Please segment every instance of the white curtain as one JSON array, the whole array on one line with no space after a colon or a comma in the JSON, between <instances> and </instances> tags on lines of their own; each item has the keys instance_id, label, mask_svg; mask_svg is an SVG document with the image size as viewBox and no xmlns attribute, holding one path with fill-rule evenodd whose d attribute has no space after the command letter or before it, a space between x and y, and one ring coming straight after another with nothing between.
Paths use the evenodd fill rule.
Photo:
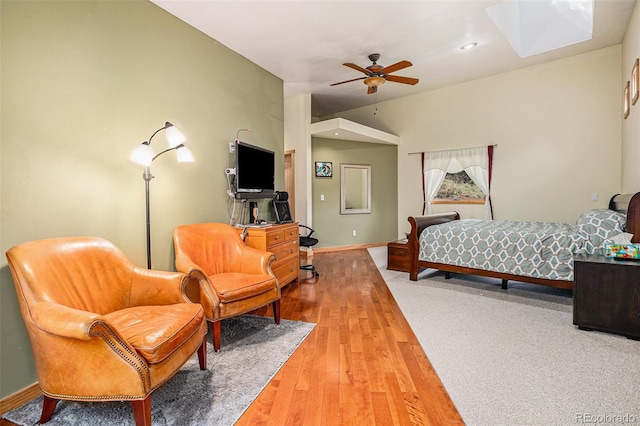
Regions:
<instances>
[{"instance_id":1,"label":"white curtain","mask_svg":"<svg viewBox=\"0 0 640 426\"><path fill-rule=\"evenodd\" d=\"M487 146L452 150L429 152L424 152L424 168L423 172L424 180L425 204L426 204L428 213L432 213L431 202L436 195L447 173L453 174L465 171L476 185L482 190L485 195L485 218L491 218L491 211L489 201L489 159Z\"/></svg>"}]
</instances>

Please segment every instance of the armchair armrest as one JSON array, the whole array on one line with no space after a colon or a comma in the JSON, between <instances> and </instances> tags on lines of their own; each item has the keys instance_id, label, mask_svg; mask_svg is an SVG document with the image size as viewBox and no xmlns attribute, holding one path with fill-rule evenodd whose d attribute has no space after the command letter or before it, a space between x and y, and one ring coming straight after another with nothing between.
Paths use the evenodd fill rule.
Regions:
<instances>
[{"instance_id":1,"label":"armchair armrest","mask_svg":"<svg viewBox=\"0 0 640 426\"><path fill-rule=\"evenodd\" d=\"M248 246L244 246L240 263L240 272L245 273L273 275L270 268L270 264L275 259L275 255L270 252L261 250Z\"/></svg>"},{"instance_id":2,"label":"armchair armrest","mask_svg":"<svg viewBox=\"0 0 640 426\"><path fill-rule=\"evenodd\" d=\"M52 302L41 302L33 306L30 310L31 317L34 323L39 329L56 336L84 340L89 340L94 337L89 334L92 325L98 322L104 322L104 318L98 314L72 308Z\"/></svg>"},{"instance_id":3,"label":"armchair armrest","mask_svg":"<svg viewBox=\"0 0 640 426\"><path fill-rule=\"evenodd\" d=\"M185 273L189 274L193 271L201 271L204 275L204 269L197 264L188 256L182 252L176 251L176 258L175 262L176 266L176 269Z\"/></svg>"},{"instance_id":4,"label":"armchair armrest","mask_svg":"<svg viewBox=\"0 0 640 426\"><path fill-rule=\"evenodd\" d=\"M148 369L147 362L136 350L102 315L69 307L53 302L41 302L31 306L30 311L31 320L36 327L46 333L36 340L38 345L45 347L51 359L47 359L46 364L51 367L51 372L47 369L38 372L38 379L42 389L65 387L60 380L58 369L72 364L76 369L69 370L66 379L71 383L76 378L83 375L82 370L100 370L108 371L127 366L124 370L120 370L120 379L140 384L140 390L130 388L131 392L144 392L147 384L140 381L140 373ZM42 360L46 358L41 354L38 358Z\"/></svg>"},{"instance_id":5,"label":"armchair armrest","mask_svg":"<svg viewBox=\"0 0 640 426\"><path fill-rule=\"evenodd\" d=\"M220 303L219 299L212 287L203 268L194 262L190 257L180 251L176 256L176 269L187 272L187 280L190 286L183 291L183 297L192 302L201 304L206 314L209 319L215 319L218 314L217 308ZM209 318L212 314L213 318Z\"/></svg>"},{"instance_id":6,"label":"armchair armrest","mask_svg":"<svg viewBox=\"0 0 640 426\"><path fill-rule=\"evenodd\" d=\"M220 300L205 274L199 269L195 268L190 270L188 277L192 285L197 285L197 292L198 300L194 300L185 293L185 297L195 303L200 303L202 306L208 319L213 320L217 319L219 313L218 308L220 304Z\"/></svg>"},{"instance_id":7,"label":"armchair armrest","mask_svg":"<svg viewBox=\"0 0 640 426\"><path fill-rule=\"evenodd\" d=\"M186 301L183 296L185 287L188 283L188 278L185 273L154 270L151 270L139 267L134 267L131 279L131 306L156 305L163 305L179 303L183 303Z\"/></svg>"}]
</instances>

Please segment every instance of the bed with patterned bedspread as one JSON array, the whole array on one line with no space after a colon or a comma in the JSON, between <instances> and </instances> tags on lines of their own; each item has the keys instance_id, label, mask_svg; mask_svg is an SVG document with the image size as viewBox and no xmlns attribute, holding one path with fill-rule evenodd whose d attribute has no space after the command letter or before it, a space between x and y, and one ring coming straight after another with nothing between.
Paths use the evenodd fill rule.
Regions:
<instances>
[{"instance_id":1,"label":"bed with patterned bedspread","mask_svg":"<svg viewBox=\"0 0 640 426\"><path fill-rule=\"evenodd\" d=\"M610 204L611 209L594 209L579 216L575 224L538 222L519 222L507 220L493 220L459 219L457 212L408 218L413 228L408 241L411 260L410 278L415 281L420 268L433 268L445 271L447 279L451 272L490 276L502 279L503 288L506 288L508 279L548 285L563 288L573 288L573 256L579 254L603 254L604 244L613 237L637 228L628 225L628 211L632 195L617 209L615 204ZM635 204L640 202L640 197L635 197L631 216L633 220L638 216L635 212Z\"/></svg>"}]
</instances>

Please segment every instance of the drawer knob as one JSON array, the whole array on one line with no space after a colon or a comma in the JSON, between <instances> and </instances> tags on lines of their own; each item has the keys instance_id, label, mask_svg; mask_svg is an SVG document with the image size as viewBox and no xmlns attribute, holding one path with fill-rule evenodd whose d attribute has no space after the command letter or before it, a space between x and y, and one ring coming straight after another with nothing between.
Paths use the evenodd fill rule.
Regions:
<instances>
[{"instance_id":1,"label":"drawer knob","mask_svg":"<svg viewBox=\"0 0 640 426\"><path fill-rule=\"evenodd\" d=\"M279 235L278 234L275 238L277 241L279 239Z\"/></svg>"}]
</instances>

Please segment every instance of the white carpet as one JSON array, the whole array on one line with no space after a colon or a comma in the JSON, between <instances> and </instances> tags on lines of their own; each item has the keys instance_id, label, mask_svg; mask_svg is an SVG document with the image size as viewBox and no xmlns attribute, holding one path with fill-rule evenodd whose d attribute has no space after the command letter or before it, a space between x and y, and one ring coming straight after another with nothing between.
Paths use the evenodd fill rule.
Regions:
<instances>
[{"instance_id":1,"label":"white carpet","mask_svg":"<svg viewBox=\"0 0 640 426\"><path fill-rule=\"evenodd\" d=\"M572 299L570 291L553 289L542 286L511 282L507 291L500 289L501 280L457 275L446 281L443 274L432 270L423 271L416 282L409 281L407 273L386 270L386 247L370 249L371 254L388 286L467 425L555 425L593 423L619 424L640 423L640 342L611 334L578 330L572 323Z\"/></svg>"}]
</instances>

